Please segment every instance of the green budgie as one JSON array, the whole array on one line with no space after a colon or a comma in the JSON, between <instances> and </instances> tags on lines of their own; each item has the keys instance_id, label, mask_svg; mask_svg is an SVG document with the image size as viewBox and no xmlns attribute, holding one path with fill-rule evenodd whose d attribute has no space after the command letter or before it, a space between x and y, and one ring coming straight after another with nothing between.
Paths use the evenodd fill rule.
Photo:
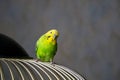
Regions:
<instances>
[{"instance_id":1,"label":"green budgie","mask_svg":"<svg viewBox=\"0 0 120 80\"><path fill-rule=\"evenodd\" d=\"M57 39L59 35L58 31L55 29L53 29L49 31L41 36L38 40L36 44L36 53L37 59L38 59L43 62L53 62L53 59L56 53L57 49Z\"/></svg>"}]
</instances>

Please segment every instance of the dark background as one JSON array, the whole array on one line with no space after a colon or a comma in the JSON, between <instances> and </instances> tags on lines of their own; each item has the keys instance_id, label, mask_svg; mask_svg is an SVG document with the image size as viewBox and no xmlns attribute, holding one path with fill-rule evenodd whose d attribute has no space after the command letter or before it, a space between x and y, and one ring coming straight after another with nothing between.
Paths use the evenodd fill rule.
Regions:
<instances>
[{"instance_id":1,"label":"dark background","mask_svg":"<svg viewBox=\"0 0 120 80\"><path fill-rule=\"evenodd\" d=\"M56 63L61 64L77 72L82 75L88 80L120 80L120 1L118 0L0 0L0 33L2 33L10 37L16 41L27 51L29 55L35 58L35 45L36 41L41 35L49 30L54 28L59 30L60 35L58 39L58 50L54 60Z\"/></svg>"}]
</instances>

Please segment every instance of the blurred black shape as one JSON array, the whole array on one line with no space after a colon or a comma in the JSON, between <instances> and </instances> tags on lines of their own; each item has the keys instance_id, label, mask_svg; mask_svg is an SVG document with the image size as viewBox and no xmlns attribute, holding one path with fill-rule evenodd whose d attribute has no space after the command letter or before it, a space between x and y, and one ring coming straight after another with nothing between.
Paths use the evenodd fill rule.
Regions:
<instances>
[{"instance_id":1,"label":"blurred black shape","mask_svg":"<svg viewBox=\"0 0 120 80\"><path fill-rule=\"evenodd\" d=\"M15 41L7 36L0 33L0 58L31 58L23 48Z\"/></svg>"}]
</instances>

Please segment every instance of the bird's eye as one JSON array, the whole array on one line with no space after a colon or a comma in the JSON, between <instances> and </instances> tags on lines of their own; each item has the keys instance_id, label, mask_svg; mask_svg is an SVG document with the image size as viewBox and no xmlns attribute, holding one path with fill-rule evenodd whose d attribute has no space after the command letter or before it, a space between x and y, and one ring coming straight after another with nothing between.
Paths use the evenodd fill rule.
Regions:
<instances>
[{"instance_id":1,"label":"bird's eye","mask_svg":"<svg viewBox=\"0 0 120 80\"><path fill-rule=\"evenodd\" d=\"M53 33L51 32L50 32L51 34Z\"/></svg>"}]
</instances>

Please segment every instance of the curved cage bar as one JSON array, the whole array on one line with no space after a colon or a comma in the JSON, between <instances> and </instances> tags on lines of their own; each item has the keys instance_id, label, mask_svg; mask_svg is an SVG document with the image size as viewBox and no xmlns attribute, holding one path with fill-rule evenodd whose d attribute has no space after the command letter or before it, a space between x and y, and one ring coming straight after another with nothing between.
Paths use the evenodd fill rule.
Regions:
<instances>
[{"instance_id":1,"label":"curved cage bar","mask_svg":"<svg viewBox=\"0 0 120 80\"><path fill-rule=\"evenodd\" d=\"M85 80L84 78L75 72L71 70L66 67L60 65L48 63L46 62L39 62L41 61L36 62L35 60L31 59L12 59L0 58L0 76L1 80Z\"/></svg>"}]
</instances>

